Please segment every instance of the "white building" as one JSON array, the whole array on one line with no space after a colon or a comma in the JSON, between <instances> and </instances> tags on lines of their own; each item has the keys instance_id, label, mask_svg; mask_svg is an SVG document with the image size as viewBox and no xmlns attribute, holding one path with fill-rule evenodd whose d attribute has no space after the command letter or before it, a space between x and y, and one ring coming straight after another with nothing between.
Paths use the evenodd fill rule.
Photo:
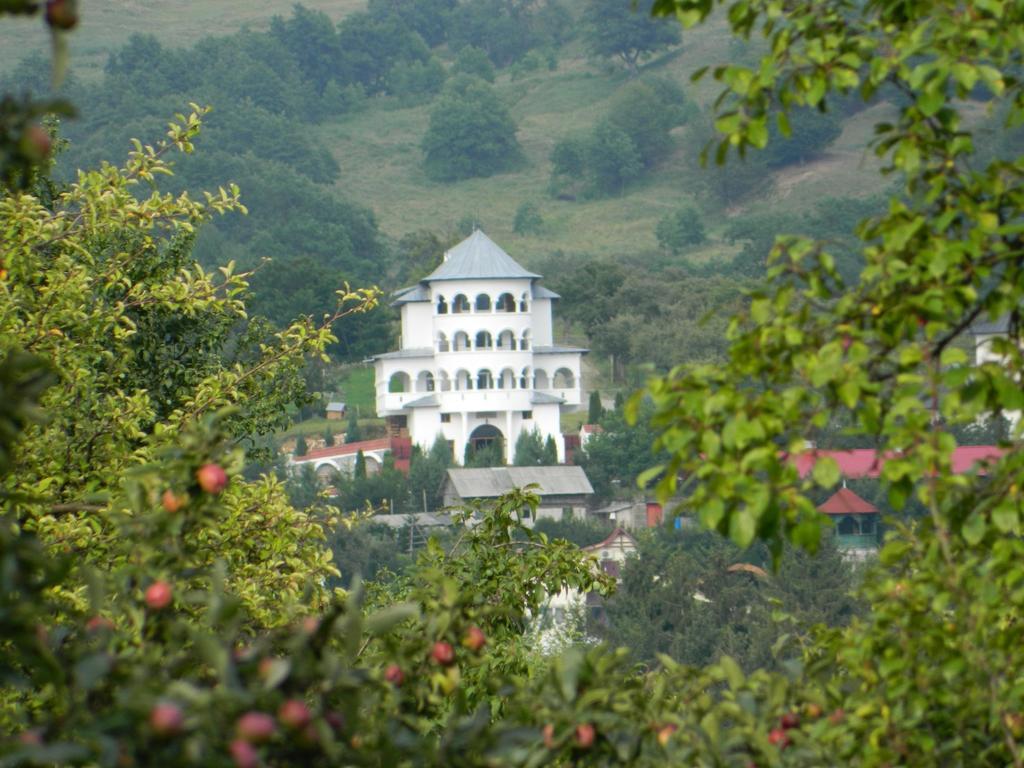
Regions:
<instances>
[{"instance_id":1,"label":"white building","mask_svg":"<svg viewBox=\"0 0 1024 768\"><path fill-rule=\"evenodd\" d=\"M980 366L989 363L1005 364L1006 360L1005 355L993 349L995 340L1007 340L1010 330L1010 314L999 317L996 321L985 321L976 323L969 329L974 338L975 348L975 365ZM1021 411L1015 410L1002 412L1008 422L1011 430L1015 429L1021 420Z\"/></svg>"},{"instance_id":2,"label":"white building","mask_svg":"<svg viewBox=\"0 0 1024 768\"><path fill-rule=\"evenodd\" d=\"M443 264L418 284L397 293L394 305L401 309L400 350L375 356L377 413L388 420L390 435L407 434L426 451L439 435L450 443L456 460L462 460L467 443L478 448L498 440L504 446L506 460L511 463L516 442L521 432L538 429L543 439L554 437L560 462L565 460L560 425L561 409L581 404L580 365L584 349L555 346L552 333L552 300L559 297L539 284L540 276L526 270L479 230L447 252Z\"/></svg>"}]
</instances>

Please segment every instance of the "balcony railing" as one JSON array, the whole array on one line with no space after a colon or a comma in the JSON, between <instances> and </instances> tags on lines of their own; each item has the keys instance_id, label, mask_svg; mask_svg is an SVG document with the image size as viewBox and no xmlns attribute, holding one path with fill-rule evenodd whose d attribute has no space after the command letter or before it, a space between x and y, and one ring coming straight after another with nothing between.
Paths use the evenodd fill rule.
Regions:
<instances>
[{"instance_id":1,"label":"balcony railing","mask_svg":"<svg viewBox=\"0 0 1024 768\"><path fill-rule=\"evenodd\" d=\"M879 544L878 536L873 533L865 534L836 534L836 542L839 549L861 549L878 548Z\"/></svg>"}]
</instances>

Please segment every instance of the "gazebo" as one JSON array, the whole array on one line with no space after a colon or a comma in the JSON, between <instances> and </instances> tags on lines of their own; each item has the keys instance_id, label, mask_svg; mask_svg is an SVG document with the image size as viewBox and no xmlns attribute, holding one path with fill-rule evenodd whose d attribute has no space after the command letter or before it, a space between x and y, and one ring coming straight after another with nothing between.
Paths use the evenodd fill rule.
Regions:
<instances>
[{"instance_id":1,"label":"gazebo","mask_svg":"<svg viewBox=\"0 0 1024 768\"><path fill-rule=\"evenodd\" d=\"M836 541L845 558L852 560L864 560L877 553L879 536L879 509L846 487L844 482L844 486L816 508L831 517L836 527Z\"/></svg>"}]
</instances>

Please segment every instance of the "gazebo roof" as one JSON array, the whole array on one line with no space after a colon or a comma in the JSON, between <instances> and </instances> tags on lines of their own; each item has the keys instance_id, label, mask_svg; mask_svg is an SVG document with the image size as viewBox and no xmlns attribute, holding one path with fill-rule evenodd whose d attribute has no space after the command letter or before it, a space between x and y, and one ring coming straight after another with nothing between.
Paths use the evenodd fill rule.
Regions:
<instances>
[{"instance_id":1,"label":"gazebo roof","mask_svg":"<svg viewBox=\"0 0 1024 768\"><path fill-rule=\"evenodd\" d=\"M818 507L818 510L830 515L861 514L878 513L878 508L865 500L849 489L844 486Z\"/></svg>"}]
</instances>

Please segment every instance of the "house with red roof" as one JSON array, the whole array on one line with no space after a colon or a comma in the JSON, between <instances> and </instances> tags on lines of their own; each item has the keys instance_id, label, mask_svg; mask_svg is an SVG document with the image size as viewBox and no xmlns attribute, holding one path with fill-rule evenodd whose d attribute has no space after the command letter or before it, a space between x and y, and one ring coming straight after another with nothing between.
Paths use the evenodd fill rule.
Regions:
<instances>
[{"instance_id":1,"label":"house with red roof","mask_svg":"<svg viewBox=\"0 0 1024 768\"><path fill-rule=\"evenodd\" d=\"M846 487L845 482L843 486L817 508L831 518L835 526L837 545L846 560L863 561L876 554L879 545L880 517L878 508Z\"/></svg>"}]
</instances>

